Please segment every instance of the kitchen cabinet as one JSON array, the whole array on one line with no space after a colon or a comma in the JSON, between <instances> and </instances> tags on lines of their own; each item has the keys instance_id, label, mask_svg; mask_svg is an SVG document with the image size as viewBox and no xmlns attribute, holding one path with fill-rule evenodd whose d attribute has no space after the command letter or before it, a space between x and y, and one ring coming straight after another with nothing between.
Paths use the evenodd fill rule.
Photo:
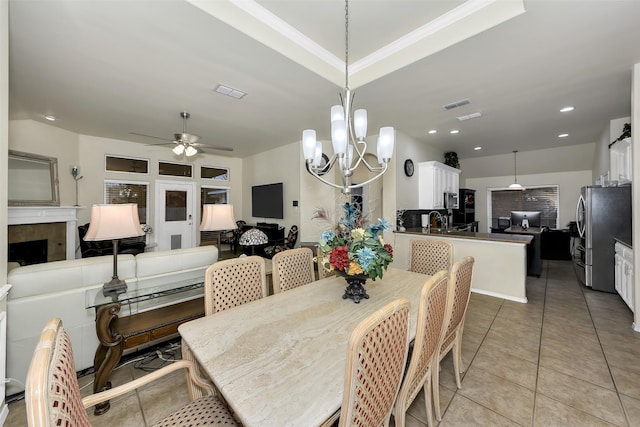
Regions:
<instances>
[{"instance_id":1,"label":"kitchen cabinet","mask_svg":"<svg viewBox=\"0 0 640 427\"><path fill-rule=\"evenodd\" d=\"M453 193L458 194L459 190L459 178L460 170L446 165L436 161L431 161L427 162L422 162L418 163L419 190L418 201L419 209L445 209L444 198L444 193Z\"/></svg>"},{"instance_id":2,"label":"kitchen cabinet","mask_svg":"<svg viewBox=\"0 0 640 427\"><path fill-rule=\"evenodd\" d=\"M632 311L634 311L634 286L633 263L633 248L619 242L615 242L615 289Z\"/></svg>"},{"instance_id":3,"label":"kitchen cabinet","mask_svg":"<svg viewBox=\"0 0 640 427\"><path fill-rule=\"evenodd\" d=\"M613 144L610 148L610 180L619 182L617 183L619 184L632 182L632 138L626 138Z\"/></svg>"}]
</instances>

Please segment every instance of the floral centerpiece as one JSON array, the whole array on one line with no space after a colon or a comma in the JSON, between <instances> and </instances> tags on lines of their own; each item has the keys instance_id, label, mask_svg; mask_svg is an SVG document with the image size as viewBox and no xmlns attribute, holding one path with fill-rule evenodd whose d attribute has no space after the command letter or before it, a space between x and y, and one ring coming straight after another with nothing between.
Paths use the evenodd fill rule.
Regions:
<instances>
[{"instance_id":1,"label":"floral centerpiece","mask_svg":"<svg viewBox=\"0 0 640 427\"><path fill-rule=\"evenodd\" d=\"M374 280L383 277L383 273L393 259L393 250L391 244L384 244L382 232L390 228L388 222L384 219L378 219L377 223L365 224L365 219L359 215L355 206L346 202L343 206L344 215L332 229L323 232L319 241L320 252L317 260L319 267L329 271L334 271L338 275L345 277L350 286L358 282L361 286L369 278ZM329 220L328 216L324 210L317 210L315 217ZM363 289L361 297L368 298ZM352 295L345 294L344 298L352 298ZM354 302L359 302L359 298L354 298Z\"/></svg>"}]
</instances>

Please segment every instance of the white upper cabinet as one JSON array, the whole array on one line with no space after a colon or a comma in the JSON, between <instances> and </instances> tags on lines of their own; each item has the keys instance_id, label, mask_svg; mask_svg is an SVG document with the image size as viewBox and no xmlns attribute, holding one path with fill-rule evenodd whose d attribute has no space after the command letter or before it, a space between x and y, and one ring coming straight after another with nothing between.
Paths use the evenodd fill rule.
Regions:
<instances>
[{"instance_id":1,"label":"white upper cabinet","mask_svg":"<svg viewBox=\"0 0 640 427\"><path fill-rule=\"evenodd\" d=\"M628 183L632 181L632 138L626 138L613 144L610 149L610 169L611 173L610 178L613 181L618 181L618 184Z\"/></svg>"},{"instance_id":2,"label":"white upper cabinet","mask_svg":"<svg viewBox=\"0 0 640 427\"><path fill-rule=\"evenodd\" d=\"M444 198L444 193L453 193L458 194L459 190L459 178L460 170L436 161L418 163L419 192L418 209L445 209Z\"/></svg>"}]
</instances>

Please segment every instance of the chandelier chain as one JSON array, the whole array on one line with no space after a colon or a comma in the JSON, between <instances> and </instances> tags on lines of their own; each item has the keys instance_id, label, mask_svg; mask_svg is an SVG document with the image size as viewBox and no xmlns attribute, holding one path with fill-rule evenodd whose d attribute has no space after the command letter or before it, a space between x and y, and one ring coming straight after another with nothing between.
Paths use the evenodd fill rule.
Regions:
<instances>
[{"instance_id":1,"label":"chandelier chain","mask_svg":"<svg viewBox=\"0 0 640 427\"><path fill-rule=\"evenodd\" d=\"M349 89L349 73L348 69L349 65L349 55L348 57L349 51L349 9L348 0L346 0L345 3L345 89Z\"/></svg>"}]
</instances>

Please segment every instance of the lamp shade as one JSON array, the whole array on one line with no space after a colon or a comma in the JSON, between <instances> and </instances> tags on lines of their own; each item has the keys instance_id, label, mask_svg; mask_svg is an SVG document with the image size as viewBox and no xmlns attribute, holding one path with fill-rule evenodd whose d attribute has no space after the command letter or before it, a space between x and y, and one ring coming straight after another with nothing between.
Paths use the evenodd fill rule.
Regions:
<instances>
[{"instance_id":1,"label":"lamp shade","mask_svg":"<svg viewBox=\"0 0 640 427\"><path fill-rule=\"evenodd\" d=\"M92 207L90 224L87 232L84 238L85 241L91 241L112 240L145 235L139 221L137 204L99 204Z\"/></svg>"},{"instance_id":2,"label":"lamp shade","mask_svg":"<svg viewBox=\"0 0 640 427\"><path fill-rule=\"evenodd\" d=\"M313 159L315 155L316 145L316 134L315 130L308 129L303 131L302 141L304 157L307 160Z\"/></svg>"},{"instance_id":3,"label":"lamp shade","mask_svg":"<svg viewBox=\"0 0 640 427\"><path fill-rule=\"evenodd\" d=\"M393 153L395 138L395 133L393 127L381 127L378 141L379 147L378 155L384 159L391 159Z\"/></svg>"},{"instance_id":4,"label":"lamp shade","mask_svg":"<svg viewBox=\"0 0 640 427\"><path fill-rule=\"evenodd\" d=\"M237 228L232 205L228 204L205 204L203 207L202 221L200 225L200 231L212 231L231 230Z\"/></svg>"},{"instance_id":5,"label":"lamp shade","mask_svg":"<svg viewBox=\"0 0 640 427\"><path fill-rule=\"evenodd\" d=\"M177 155L182 155L185 149L185 148L183 144L180 143L174 147L172 151Z\"/></svg>"},{"instance_id":6,"label":"lamp shade","mask_svg":"<svg viewBox=\"0 0 640 427\"><path fill-rule=\"evenodd\" d=\"M197 149L190 145L188 145L185 150L185 153L188 157L196 155L198 153Z\"/></svg>"}]
</instances>

